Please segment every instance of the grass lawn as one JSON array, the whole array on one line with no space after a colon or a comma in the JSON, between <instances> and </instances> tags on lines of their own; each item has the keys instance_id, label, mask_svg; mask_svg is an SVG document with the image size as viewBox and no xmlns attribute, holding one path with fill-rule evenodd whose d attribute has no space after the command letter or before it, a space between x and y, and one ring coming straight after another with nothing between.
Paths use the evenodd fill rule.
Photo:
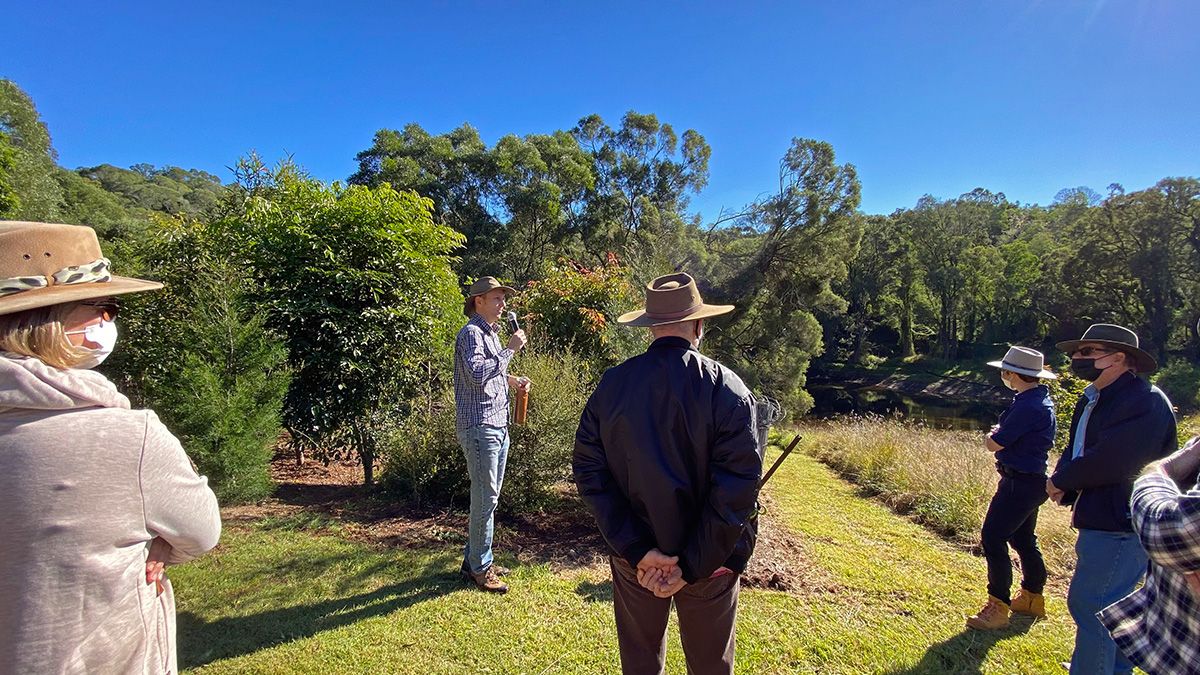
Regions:
<instances>
[{"instance_id":1,"label":"grass lawn","mask_svg":"<svg viewBox=\"0 0 1200 675\"><path fill-rule=\"evenodd\" d=\"M501 556L501 562L514 567L510 594L500 598L470 590L458 580L459 542L449 542L442 550L387 548L350 540L335 522L297 516L229 527L217 552L171 572L179 599L180 668L197 673L409 673L613 673L618 663L607 570L588 568L554 572L546 565L517 565ZM985 563L876 503L858 496L855 488L810 457L797 454L789 459L770 485L772 516L803 534L807 586L793 593L744 589L740 606L738 671L752 673L976 673L1058 672L1057 662L1068 659L1073 629L1061 597L1049 598L1050 620L1016 622L1011 629L990 635L964 631L962 619L984 601ZM667 671L685 672L676 629L672 624Z\"/></svg>"}]
</instances>

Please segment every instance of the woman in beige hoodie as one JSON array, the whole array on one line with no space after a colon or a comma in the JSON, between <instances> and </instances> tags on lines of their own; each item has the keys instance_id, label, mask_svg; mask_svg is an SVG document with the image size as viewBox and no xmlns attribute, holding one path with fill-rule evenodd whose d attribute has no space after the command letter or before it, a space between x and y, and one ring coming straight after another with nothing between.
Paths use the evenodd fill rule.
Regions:
<instances>
[{"instance_id":1,"label":"woman in beige hoodie","mask_svg":"<svg viewBox=\"0 0 1200 675\"><path fill-rule=\"evenodd\" d=\"M0 221L0 515L0 673L176 673L174 595L162 571L163 564L182 563L215 547L221 530L217 501L205 478L197 475L179 443L150 410L131 410L129 401L101 374L92 370L111 351L116 340L114 296L160 288L161 284L111 275L93 231L87 227Z\"/></svg>"}]
</instances>

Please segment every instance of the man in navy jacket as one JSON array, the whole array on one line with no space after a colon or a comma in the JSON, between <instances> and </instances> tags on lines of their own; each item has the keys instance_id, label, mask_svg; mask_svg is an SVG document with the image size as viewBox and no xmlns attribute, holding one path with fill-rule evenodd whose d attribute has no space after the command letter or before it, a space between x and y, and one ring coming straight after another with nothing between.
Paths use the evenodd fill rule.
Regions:
<instances>
[{"instance_id":1,"label":"man in navy jacket","mask_svg":"<svg viewBox=\"0 0 1200 675\"><path fill-rule=\"evenodd\" d=\"M623 672L630 674L662 673L665 665L665 634L673 601L689 674L728 674L733 672L738 580L753 551L756 534L754 516L762 466L752 396L737 374L697 351L706 319L729 312L733 306L704 304L691 276L680 273L655 278L646 289L646 308L620 316L619 323L649 328L655 339L646 352L606 371L582 414L575 441L573 471L578 490L610 548L615 617Z\"/></svg>"},{"instance_id":2,"label":"man in navy jacket","mask_svg":"<svg viewBox=\"0 0 1200 675\"><path fill-rule=\"evenodd\" d=\"M1139 348L1137 335L1123 327L1106 324L1092 325L1081 339L1059 343L1057 347L1072 356L1071 372L1091 382L1076 404L1068 444L1046 486L1050 498L1058 504L1073 506L1073 526L1080 531L1076 545L1077 565L1068 593L1068 607L1078 627L1070 672L1076 674L1131 673L1132 665L1121 653L1095 614L1132 592L1147 567L1148 558L1132 528L1129 505L1135 479L1146 464L1170 455L1177 446L1176 423L1170 402L1162 391L1137 376L1157 369L1155 359Z\"/></svg>"}]
</instances>

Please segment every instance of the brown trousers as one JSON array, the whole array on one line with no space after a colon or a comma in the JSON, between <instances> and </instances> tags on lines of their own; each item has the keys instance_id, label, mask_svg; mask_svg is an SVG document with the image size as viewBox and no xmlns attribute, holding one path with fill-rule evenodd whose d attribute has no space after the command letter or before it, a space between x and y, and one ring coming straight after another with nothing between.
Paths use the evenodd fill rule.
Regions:
<instances>
[{"instance_id":1,"label":"brown trousers","mask_svg":"<svg viewBox=\"0 0 1200 675\"><path fill-rule=\"evenodd\" d=\"M686 659L688 673L692 675L732 674L735 650L735 627L740 575L733 573L687 585L672 598L660 599L637 583L636 569L623 559L613 556L609 560L612 571L614 607L623 674L628 675L644 675L665 672L666 632L672 600L677 610L681 640Z\"/></svg>"}]
</instances>

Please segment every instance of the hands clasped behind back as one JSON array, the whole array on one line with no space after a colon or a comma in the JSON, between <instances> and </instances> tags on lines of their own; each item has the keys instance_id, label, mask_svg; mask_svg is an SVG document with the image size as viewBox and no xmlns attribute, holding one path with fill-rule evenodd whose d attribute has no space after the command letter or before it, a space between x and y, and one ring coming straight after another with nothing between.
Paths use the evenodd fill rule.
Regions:
<instances>
[{"instance_id":1,"label":"hands clasped behind back","mask_svg":"<svg viewBox=\"0 0 1200 675\"><path fill-rule=\"evenodd\" d=\"M639 584L660 598L669 598L688 584L682 578L682 571L678 564L678 556L668 556L657 549L651 549L637 565L637 576Z\"/></svg>"}]
</instances>

